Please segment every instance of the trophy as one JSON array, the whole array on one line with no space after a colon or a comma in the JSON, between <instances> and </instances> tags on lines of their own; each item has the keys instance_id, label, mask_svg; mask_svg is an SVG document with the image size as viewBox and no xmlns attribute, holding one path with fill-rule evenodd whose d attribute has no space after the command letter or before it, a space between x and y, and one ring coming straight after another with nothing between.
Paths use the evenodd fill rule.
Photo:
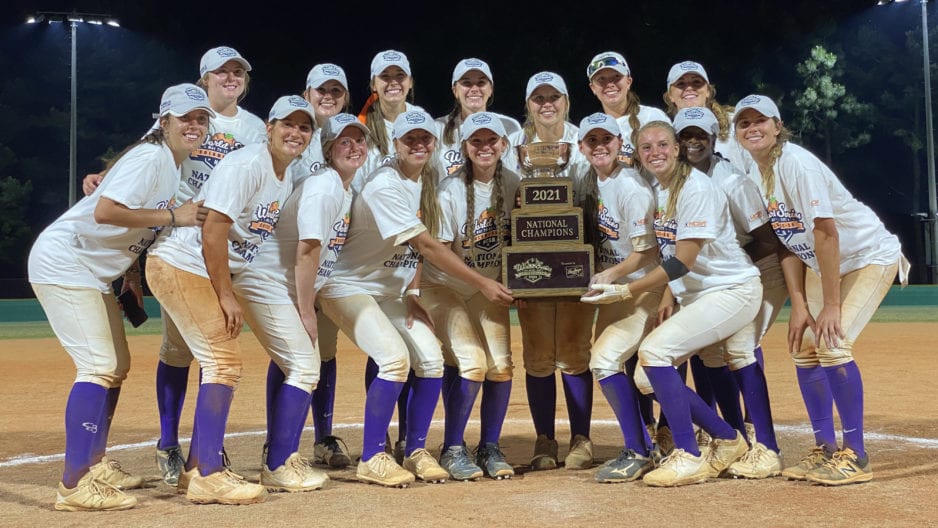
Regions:
<instances>
[{"instance_id":1,"label":"trophy","mask_svg":"<svg viewBox=\"0 0 938 528\"><path fill-rule=\"evenodd\" d=\"M520 208L513 211L511 217L511 246L503 249L502 275L505 286L511 288L516 298L565 297L578 297L586 293L593 270L593 247L584 241L582 208L573 206L573 183L571 178L556 176L568 165L572 144L564 142L543 142L517 146L518 160L524 174L519 189Z\"/></svg>"}]
</instances>

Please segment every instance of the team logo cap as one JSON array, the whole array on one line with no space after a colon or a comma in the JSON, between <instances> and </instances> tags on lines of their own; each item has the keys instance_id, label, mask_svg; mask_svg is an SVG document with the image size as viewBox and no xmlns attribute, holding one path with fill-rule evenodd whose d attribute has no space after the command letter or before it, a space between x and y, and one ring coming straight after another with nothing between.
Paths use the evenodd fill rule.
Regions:
<instances>
[{"instance_id":1,"label":"team logo cap","mask_svg":"<svg viewBox=\"0 0 938 528\"><path fill-rule=\"evenodd\" d=\"M334 80L338 82L348 91L348 83L346 73L340 66L330 63L316 64L309 72L307 77L306 84L306 88L319 88L325 83L330 80Z\"/></svg>"},{"instance_id":2,"label":"team logo cap","mask_svg":"<svg viewBox=\"0 0 938 528\"><path fill-rule=\"evenodd\" d=\"M235 49L227 46L219 46L211 49L204 53L200 62L200 77L223 66L227 61L234 60L241 64L245 71L251 71L252 68L249 62Z\"/></svg>"},{"instance_id":3,"label":"team logo cap","mask_svg":"<svg viewBox=\"0 0 938 528\"><path fill-rule=\"evenodd\" d=\"M466 58L459 62L454 69L451 84L455 84L468 72L474 70L479 71L487 77L490 83L494 83L492 74L489 65L484 61L474 58Z\"/></svg>"},{"instance_id":4,"label":"team logo cap","mask_svg":"<svg viewBox=\"0 0 938 528\"><path fill-rule=\"evenodd\" d=\"M709 78L703 66L697 62L691 61L683 61L672 66L668 74L666 90L668 89L684 75L690 73L695 74L701 77L709 84Z\"/></svg>"},{"instance_id":5,"label":"team logo cap","mask_svg":"<svg viewBox=\"0 0 938 528\"><path fill-rule=\"evenodd\" d=\"M339 137L346 128L350 126L360 129L367 137L369 133L368 128L357 119L357 117L347 113L340 113L330 118L323 129L321 140L323 143L334 140Z\"/></svg>"},{"instance_id":6,"label":"team logo cap","mask_svg":"<svg viewBox=\"0 0 938 528\"><path fill-rule=\"evenodd\" d=\"M734 123L742 111L751 108L768 117L781 120L780 112L777 106L771 98L763 95L752 94L745 97L738 102L734 111Z\"/></svg>"},{"instance_id":7,"label":"team logo cap","mask_svg":"<svg viewBox=\"0 0 938 528\"><path fill-rule=\"evenodd\" d=\"M298 111L304 113L309 116L311 120L315 123L315 115L311 106L304 98L297 95L287 95L277 99L270 111L268 117L268 121L273 121L279 119L283 119Z\"/></svg>"},{"instance_id":8,"label":"team logo cap","mask_svg":"<svg viewBox=\"0 0 938 528\"><path fill-rule=\"evenodd\" d=\"M212 109L206 92L195 84L185 83L168 87L162 94L159 113L162 116L169 114L179 117L197 109L202 109L207 111L211 117L215 118L215 113Z\"/></svg>"},{"instance_id":9,"label":"team logo cap","mask_svg":"<svg viewBox=\"0 0 938 528\"><path fill-rule=\"evenodd\" d=\"M578 138L581 142L592 130L599 129L606 131L615 136L621 136L621 131L615 118L607 114L598 112L585 117L580 123L579 128Z\"/></svg>"},{"instance_id":10,"label":"team logo cap","mask_svg":"<svg viewBox=\"0 0 938 528\"><path fill-rule=\"evenodd\" d=\"M406 55L398 51L392 50L388 50L376 54L371 63L371 78L377 77L386 69L391 66L399 66L408 76L412 76L410 65Z\"/></svg>"},{"instance_id":11,"label":"team logo cap","mask_svg":"<svg viewBox=\"0 0 938 528\"><path fill-rule=\"evenodd\" d=\"M460 135L463 140L467 140L475 133L480 130L486 129L491 131L501 137L506 137L507 133L501 119L496 114L489 112L478 112L470 115L464 120L460 127Z\"/></svg>"},{"instance_id":12,"label":"team logo cap","mask_svg":"<svg viewBox=\"0 0 938 528\"><path fill-rule=\"evenodd\" d=\"M544 71L535 74L528 80L526 91L526 99L529 99L534 91L539 87L543 85L548 85L554 88L562 94L566 96L568 93L566 85L562 77L556 73Z\"/></svg>"},{"instance_id":13,"label":"team logo cap","mask_svg":"<svg viewBox=\"0 0 938 528\"><path fill-rule=\"evenodd\" d=\"M612 69L625 76L630 76L630 69L625 59L621 54L611 51L596 54L590 62L587 68L587 76L589 80L599 71L606 68Z\"/></svg>"},{"instance_id":14,"label":"team logo cap","mask_svg":"<svg viewBox=\"0 0 938 528\"><path fill-rule=\"evenodd\" d=\"M719 131L719 125L716 117L709 109L701 107L688 107L677 112L673 122L674 132L678 134L684 129L690 127L697 127L703 130L709 134L716 135Z\"/></svg>"},{"instance_id":15,"label":"team logo cap","mask_svg":"<svg viewBox=\"0 0 938 528\"><path fill-rule=\"evenodd\" d=\"M394 121L392 139L399 139L411 131L419 129L424 130L430 133L436 138L438 138L438 133L437 126L430 115L421 110L410 110L399 115Z\"/></svg>"}]
</instances>

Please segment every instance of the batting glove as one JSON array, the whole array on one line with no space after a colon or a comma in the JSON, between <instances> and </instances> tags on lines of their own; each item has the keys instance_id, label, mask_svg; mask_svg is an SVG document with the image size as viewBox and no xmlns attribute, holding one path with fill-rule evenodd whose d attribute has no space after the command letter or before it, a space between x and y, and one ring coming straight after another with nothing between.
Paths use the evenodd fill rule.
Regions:
<instances>
[{"instance_id":1,"label":"batting glove","mask_svg":"<svg viewBox=\"0 0 938 528\"><path fill-rule=\"evenodd\" d=\"M609 304L626 300L632 297L628 284L594 284L590 286L591 292L581 297L580 301L585 303L596 304ZM597 292L592 295L588 294L592 292Z\"/></svg>"}]
</instances>

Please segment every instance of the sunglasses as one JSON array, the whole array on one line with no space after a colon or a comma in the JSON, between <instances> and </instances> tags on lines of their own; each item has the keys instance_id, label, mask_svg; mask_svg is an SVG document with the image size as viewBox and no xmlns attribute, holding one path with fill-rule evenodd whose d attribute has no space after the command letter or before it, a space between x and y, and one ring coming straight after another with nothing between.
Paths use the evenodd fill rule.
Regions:
<instances>
[{"instance_id":1,"label":"sunglasses","mask_svg":"<svg viewBox=\"0 0 938 528\"><path fill-rule=\"evenodd\" d=\"M606 68L611 68L617 66L622 66L628 72L628 66L625 62L621 61L614 57L607 57L593 62L588 67L588 77L592 78L593 75L600 70Z\"/></svg>"}]
</instances>

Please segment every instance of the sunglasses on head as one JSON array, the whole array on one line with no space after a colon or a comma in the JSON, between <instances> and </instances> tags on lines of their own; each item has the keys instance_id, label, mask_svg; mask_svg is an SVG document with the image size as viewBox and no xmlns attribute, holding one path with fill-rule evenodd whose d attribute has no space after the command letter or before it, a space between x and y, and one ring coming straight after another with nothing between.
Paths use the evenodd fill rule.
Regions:
<instances>
[{"instance_id":1,"label":"sunglasses on head","mask_svg":"<svg viewBox=\"0 0 938 528\"><path fill-rule=\"evenodd\" d=\"M606 57L606 58L595 61L590 64L588 68L588 74L590 78L598 71L604 68L609 68L620 65L628 69L628 66L623 62L614 57Z\"/></svg>"}]
</instances>

